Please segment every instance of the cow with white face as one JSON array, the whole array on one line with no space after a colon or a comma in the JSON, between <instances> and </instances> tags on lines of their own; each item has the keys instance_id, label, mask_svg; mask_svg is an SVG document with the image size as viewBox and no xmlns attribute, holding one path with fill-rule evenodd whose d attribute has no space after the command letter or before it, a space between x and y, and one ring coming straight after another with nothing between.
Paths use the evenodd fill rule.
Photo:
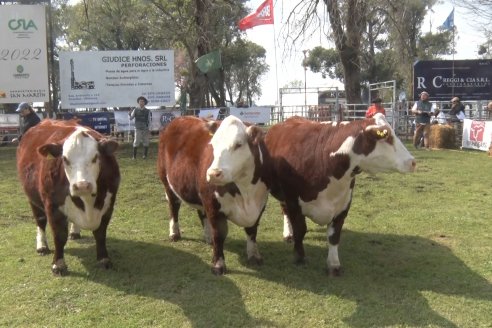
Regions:
<instances>
[{"instance_id":1,"label":"cow with white face","mask_svg":"<svg viewBox=\"0 0 492 328\"><path fill-rule=\"evenodd\" d=\"M63 121L45 120L29 130L22 139L17 150L17 166L20 179L28 199L37 224L37 252L46 255L49 251L45 233L46 224L49 223L53 231L55 248L52 267L52 271L56 276L68 273L64 258L64 248L68 238L68 226L70 221L73 225L70 233L80 237L80 228L92 231L96 241L97 259L103 267L110 268L111 264L106 247L106 232L112 213L120 179L119 169L114 154L118 146L116 142L105 138L94 130L80 126L74 121Z\"/></svg>"},{"instance_id":2,"label":"cow with white face","mask_svg":"<svg viewBox=\"0 0 492 328\"><path fill-rule=\"evenodd\" d=\"M302 263L305 257L303 239L306 233L306 216L318 224L328 226L328 250L327 265L330 275L340 275L340 266L338 255L338 248L342 226L350 208L356 175L363 171L372 173L396 171L404 173L413 172L416 166L415 160L398 138L382 114L376 114L373 118L349 122L326 122L318 123L299 118L291 118L270 128L265 138L265 142L271 158L272 168L272 181L271 194L280 201L284 215L284 237L287 241L293 239L297 262Z\"/></svg>"},{"instance_id":3,"label":"cow with white face","mask_svg":"<svg viewBox=\"0 0 492 328\"><path fill-rule=\"evenodd\" d=\"M160 134L158 158L158 170L160 178L163 183L170 210L170 240L177 241L181 236L178 220L178 214L181 201L197 209L206 233L209 232L213 248L212 272L219 275L225 273L226 269L223 247L227 232L227 219L244 228L247 235L247 255L250 262L260 264L262 260L256 242L258 223L267 201L269 180L266 170L268 161L263 140L264 133L259 127L246 125L233 115L221 121L208 121L194 117L181 117L172 121Z\"/></svg>"}]
</instances>

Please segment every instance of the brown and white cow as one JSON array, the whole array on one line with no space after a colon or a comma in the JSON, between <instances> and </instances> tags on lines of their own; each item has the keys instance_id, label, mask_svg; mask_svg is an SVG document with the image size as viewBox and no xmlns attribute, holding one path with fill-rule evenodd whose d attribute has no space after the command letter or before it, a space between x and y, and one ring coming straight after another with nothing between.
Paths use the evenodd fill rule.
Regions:
<instances>
[{"instance_id":1,"label":"brown and white cow","mask_svg":"<svg viewBox=\"0 0 492 328\"><path fill-rule=\"evenodd\" d=\"M67 267L64 260L64 248L67 242L69 220L79 228L92 230L96 243L97 259L104 268L110 268L111 264L106 247L106 231L112 214L120 179L119 168L113 152L118 148L117 142L106 139L96 131L79 125L74 121L65 121L45 120L29 130L23 137L17 149L17 167L20 180L28 199L37 224L37 253L46 255L49 251L45 232L47 221L53 233L55 251L53 256L52 271L55 275L63 275L67 273Z\"/></svg>"},{"instance_id":2,"label":"brown and white cow","mask_svg":"<svg viewBox=\"0 0 492 328\"><path fill-rule=\"evenodd\" d=\"M319 123L300 118L291 118L270 128L264 140L271 157L273 179L271 190L272 195L280 201L284 215L284 238L288 240L293 238L297 263L303 263L305 255L303 241L306 231L306 215L319 225L328 225L328 252L327 263L329 274L340 275L340 264L338 256L338 247L342 226L350 208L356 175L362 171L372 173L393 171L406 172L413 172L417 163L398 138L381 113L370 119L347 122L329 122Z\"/></svg>"},{"instance_id":3,"label":"brown and white cow","mask_svg":"<svg viewBox=\"0 0 492 328\"><path fill-rule=\"evenodd\" d=\"M170 210L170 241L178 241L181 236L178 220L178 214L181 201L196 209L206 231L210 229L213 249L212 272L218 275L225 273L226 269L223 247L228 230L227 219L244 228L247 235L247 255L250 262L260 264L262 259L257 247L256 238L259 220L267 202L268 192L267 174L264 169L268 160L263 140L264 132L257 126L247 126L234 116L229 116L222 121L210 121L188 116L174 119L160 134L158 157L158 172L164 187Z\"/></svg>"}]
</instances>

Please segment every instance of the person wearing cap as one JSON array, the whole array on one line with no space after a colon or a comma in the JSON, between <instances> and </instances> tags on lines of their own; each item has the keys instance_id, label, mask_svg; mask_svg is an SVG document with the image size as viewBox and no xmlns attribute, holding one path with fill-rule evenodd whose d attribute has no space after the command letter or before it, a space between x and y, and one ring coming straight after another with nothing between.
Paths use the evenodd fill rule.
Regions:
<instances>
[{"instance_id":1,"label":"person wearing cap","mask_svg":"<svg viewBox=\"0 0 492 328\"><path fill-rule=\"evenodd\" d=\"M377 113L382 113L383 115L387 115L386 114L384 107L380 104L382 103L382 99L378 97L372 101L372 105L368 107L367 112L366 110L365 117L367 118L371 118Z\"/></svg>"},{"instance_id":2,"label":"person wearing cap","mask_svg":"<svg viewBox=\"0 0 492 328\"><path fill-rule=\"evenodd\" d=\"M449 121L452 122L458 122L462 120L465 116L465 109L464 105L460 102L460 98L458 97L453 97L451 100L451 108L449 113L450 117Z\"/></svg>"},{"instance_id":3,"label":"person wearing cap","mask_svg":"<svg viewBox=\"0 0 492 328\"><path fill-rule=\"evenodd\" d=\"M133 154L132 159L136 159L138 146L143 143L144 151L143 158L146 159L148 155L148 151L150 135L150 124L152 119L152 115L150 110L145 107L148 102L146 98L142 96L137 98L137 102L139 106L133 109L129 114L130 121L131 120L135 119L135 136L133 144Z\"/></svg>"},{"instance_id":4,"label":"person wearing cap","mask_svg":"<svg viewBox=\"0 0 492 328\"><path fill-rule=\"evenodd\" d=\"M19 142L24 134L32 127L36 125L41 121L38 115L34 111L32 107L26 102L21 102L16 110L16 111L20 116L20 134L18 138L12 139L12 142Z\"/></svg>"},{"instance_id":5,"label":"person wearing cap","mask_svg":"<svg viewBox=\"0 0 492 328\"><path fill-rule=\"evenodd\" d=\"M435 105L429 101L429 94L424 90L420 95L420 100L416 101L413 106L411 112L416 115L416 126L413 141L415 148L418 148L421 144L420 140L421 140L423 136L424 148L429 149L429 144L430 124L431 116L437 115Z\"/></svg>"}]
</instances>

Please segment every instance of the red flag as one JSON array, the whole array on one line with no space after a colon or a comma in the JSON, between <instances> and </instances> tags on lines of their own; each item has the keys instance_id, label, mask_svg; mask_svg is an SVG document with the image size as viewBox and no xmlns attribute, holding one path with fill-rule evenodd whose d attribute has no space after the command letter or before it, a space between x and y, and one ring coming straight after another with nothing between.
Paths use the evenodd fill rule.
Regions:
<instances>
[{"instance_id":1,"label":"red flag","mask_svg":"<svg viewBox=\"0 0 492 328\"><path fill-rule=\"evenodd\" d=\"M240 30L244 31L245 30L259 25L272 24L274 23L274 13L273 0L265 0L258 8L255 12L245 17L239 21L238 25Z\"/></svg>"}]
</instances>

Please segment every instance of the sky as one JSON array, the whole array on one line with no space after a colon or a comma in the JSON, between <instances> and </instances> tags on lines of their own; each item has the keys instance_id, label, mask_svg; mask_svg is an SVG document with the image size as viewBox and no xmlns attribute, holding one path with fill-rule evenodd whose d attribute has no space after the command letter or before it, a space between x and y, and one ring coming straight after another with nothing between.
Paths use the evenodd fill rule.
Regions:
<instances>
[{"instance_id":1,"label":"sky","mask_svg":"<svg viewBox=\"0 0 492 328\"><path fill-rule=\"evenodd\" d=\"M266 62L271 68L262 80L262 96L256 101L256 105L274 105L279 103L278 88L284 87L292 81L301 81L304 87L304 70L302 66L303 50L313 48L320 45L324 47L332 47L321 32L317 32L303 44L298 46L296 50L286 53L284 51L284 41L281 37L281 31L284 26L288 14L291 9L287 6L291 6L300 1L291 1L274 0L274 13L275 25L262 25L246 30L247 39L262 46L266 49ZM471 25L464 9L455 7L454 22L457 29L455 36L457 54L454 55L454 59L478 59L478 45L484 42L483 35L475 30ZM428 13L422 27L422 32L426 33L430 30L435 33L438 27L442 25L453 9L453 5L447 0L443 3L435 6ZM337 81L322 78L320 73L313 73L307 69L306 74L306 88L331 87L338 87L343 89L343 84ZM246 4L253 13L264 0L251 0ZM443 57L443 59L453 59L452 55Z\"/></svg>"}]
</instances>

